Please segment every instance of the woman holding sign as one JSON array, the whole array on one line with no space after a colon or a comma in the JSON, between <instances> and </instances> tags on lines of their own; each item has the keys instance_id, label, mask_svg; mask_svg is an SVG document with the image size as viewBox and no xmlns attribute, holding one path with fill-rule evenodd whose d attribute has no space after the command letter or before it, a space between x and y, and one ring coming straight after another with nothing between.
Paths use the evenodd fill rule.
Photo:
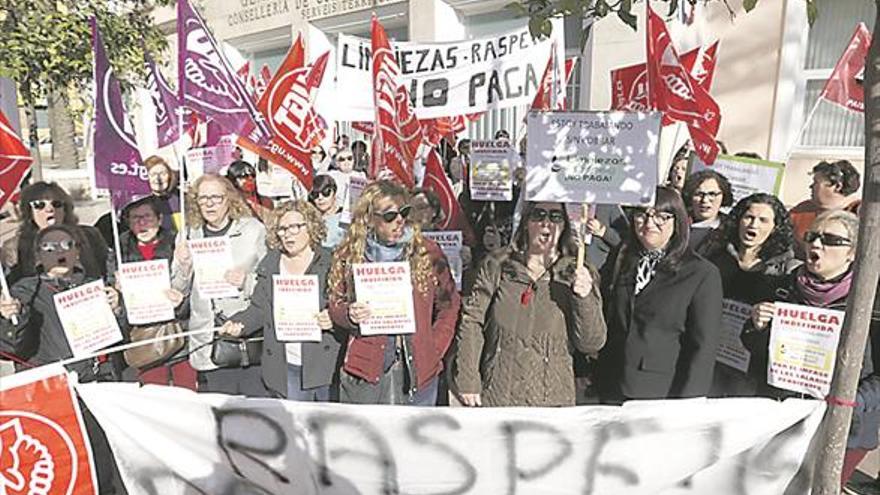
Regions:
<instances>
[{"instance_id":1,"label":"woman holding sign","mask_svg":"<svg viewBox=\"0 0 880 495\"><path fill-rule=\"evenodd\" d=\"M741 335L742 343L751 353L749 371L759 384L758 395L781 399L800 394L768 385L768 371L769 349L773 332L772 321L776 314L776 303L781 302L840 311L844 310L853 279L852 264L855 258L859 220L855 214L842 210L833 210L818 215L804 235L803 241L806 248L806 260L803 266L791 274L779 288L773 301L762 302L753 306L752 317L746 324ZM861 372L853 414L842 473L842 483L846 482L865 455L878 446L878 431L880 424L880 357L871 353L880 338L880 299L874 306L869 337L863 358Z\"/></svg>"},{"instance_id":2,"label":"woman holding sign","mask_svg":"<svg viewBox=\"0 0 880 495\"><path fill-rule=\"evenodd\" d=\"M256 282L255 268L266 252L266 232L262 223L251 215L251 210L230 181L216 174L204 174L192 184L186 201L187 221L186 239L178 243L172 266L172 288L189 295L191 312L188 324L189 331L208 330L221 325L231 316L247 307ZM189 336L190 363L198 371L199 391L258 396L266 396L259 363L261 341L257 339L240 340L215 338L209 332Z\"/></svg>"},{"instance_id":3,"label":"woman holding sign","mask_svg":"<svg viewBox=\"0 0 880 495\"><path fill-rule=\"evenodd\" d=\"M578 249L570 222L562 204L526 202L522 220L515 235L514 246L491 253L480 263L474 286L464 305L459 331L456 335L456 351L452 370L453 388L465 406L575 406L574 351L594 354L605 344L606 330L598 284L598 276L593 267L577 265L576 257Z\"/></svg>"},{"instance_id":4,"label":"woman holding sign","mask_svg":"<svg viewBox=\"0 0 880 495\"><path fill-rule=\"evenodd\" d=\"M688 219L684 204L679 194L669 186L658 187L654 207L633 209L630 213L632 227L630 235L614 258L608 260L603 278L606 317L608 322L608 342L601 352L598 365L600 394L604 403L617 403L632 399L657 399L704 396L709 392L718 343L722 309L722 287L718 269L688 248Z\"/></svg>"},{"instance_id":5,"label":"woman holding sign","mask_svg":"<svg viewBox=\"0 0 880 495\"><path fill-rule=\"evenodd\" d=\"M332 323L325 307L326 280L332 259L330 251L322 246L326 231L321 215L311 204L301 200L286 202L278 206L269 218L269 231L267 239L270 249L257 268L257 281L249 308L232 316L224 326L224 333L236 335L251 335L262 329L264 337L262 364L263 381L274 395L300 401L329 401L331 397L331 384L338 368L340 344L332 332Z\"/></svg>"},{"instance_id":6,"label":"woman holding sign","mask_svg":"<svg viewBox=\"0 0 880 495\"><path fill-rule=\"evenodd\" d=\"M424 238L418 228L407 221L411 211L408 190L391 181L377 181L366 187L352 214L352 224L346 237L335 252L329 283L330 315L335 325L347 332L347 346L340 376L340 401L348 403L434 405L437 399L438 376L442 370L442 360L452 340L460 306L460 299L446 260L437 244Z\"/></svg>"}]
</instances>

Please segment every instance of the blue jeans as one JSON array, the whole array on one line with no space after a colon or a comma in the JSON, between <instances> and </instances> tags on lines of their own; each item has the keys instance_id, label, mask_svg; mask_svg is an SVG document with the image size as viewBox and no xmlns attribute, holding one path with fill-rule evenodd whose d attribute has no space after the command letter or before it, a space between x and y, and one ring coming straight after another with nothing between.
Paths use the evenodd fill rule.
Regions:
<instances>
[{"instance_id":1,"label":"blue jeans","mask_svg":"<svg viewBox=\"0 0 880 495\"><path fill-rule=\"evenodd\" d=\"M287 379L287 400L314 402L330 402L330 385L327 385L304 390L302 387L302 366L288 364Z\"/></svg>"}]
</instances>

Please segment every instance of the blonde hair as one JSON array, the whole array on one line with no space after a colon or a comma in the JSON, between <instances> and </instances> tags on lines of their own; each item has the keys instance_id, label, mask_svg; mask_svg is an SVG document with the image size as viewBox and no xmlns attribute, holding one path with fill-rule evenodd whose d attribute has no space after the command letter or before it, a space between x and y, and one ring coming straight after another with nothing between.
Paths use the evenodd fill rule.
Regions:
<instances>
[{"instance_id":1,"label":"blonde hair","mask_svg":"<svg viewBox=\"0 0 880 495\"><path fill-rule=\"evenodd\" d=\"M372 219L376 213L375 204L379 199L386 198L396 199L405 205L409 199L408 190L392 181L382 180L369 184L364 190L352 212L352 222L347 234L334 252L333 261L330 271L328 284L333 295L343 298L353 293L353 284L348 282L349 294L337 292L343 281L350 281L352 264L365 262L365 253L367 237L372 230ZM413 285L421 292L426 292L430 284L436 284L426 242L418 225L408 224L413 232L412 239L404 249L404 260L409 261Z\"/></svg>"},{"instance_id":2,"label":"blonde hair","mask_svg":"<svg viewBox=\"0 0 880 495\"><path fill-rule=\"evenodd\" d=\"M196 179L186 194L187 202L186 201L187 219L188 225L192 228L201 228L205 223L198 205L198 192L202 184L206 182L215 182L221 184L225 191L226 198L229 202L228 216L233 220L238 220L245 217L249 217L253 216L250 208L248 207L240 193L229 180L215 173L209 173L203 175Z\"/></svg>"},{"instance_id":3,"label":"blonde hair","mask_svg":"<svg viewBox=\"0 0 880 495\"><path fill-rule=\"evenodd\" d=\"M279 205L267 214L267 244L270 249L280 249L281 245L281 240L277 231L282 217L291 212L298 212L303 216L309 237L312 250L318 250L326 238L327 234L327 229L320 213L313 205L303 200L294 200L292 201L287 201Z\"/></svg>"},{"instance_id":4,"label":"blonde hair","mask_svg":"<svg viewBox=\"0 0 880 495\"><path fill-rule=\"evenodd\" d=\"M845 210L829 210L818 215L810 224L809 230L812 231L831 222L835 222L843 226L847 232L848 236L852 243L852 249L854 252L858 244L859 218L856 214Z\"/></svg>"}]
</instances>

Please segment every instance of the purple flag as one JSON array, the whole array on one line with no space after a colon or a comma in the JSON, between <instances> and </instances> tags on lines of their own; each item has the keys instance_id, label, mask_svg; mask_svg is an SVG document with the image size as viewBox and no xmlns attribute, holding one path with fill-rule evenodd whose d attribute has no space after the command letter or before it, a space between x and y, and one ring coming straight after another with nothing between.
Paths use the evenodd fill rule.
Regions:
<instances>
[{"instance_id":1,"label":"purple flag","mask_svg":"<svg viewBox=\"0 0 880 495\"><path fill-rule=\"evenodd\" d=\"M119 84L114 75L109 63L97 25L96 19L92 16L91 25L93 38L95 95L94 160L96 187L110 190L113 207L119 210L134 198L150 193L147 175L134 136L124 129L124 111Z\"/></svg>"},{"instance_id":2,"label":"purple flag","mask_svg":"<svg viewBox=\"0 0 880 495\"><path fill-rule=\"evenodd\" d=\"M146 83L156 110L155 117L159 147L163 147L171 144L179 138L180 132L177 114L179 107L178 99L157 67L154 61L149 55L145 53L145 60L148 69Z\"/></svg>"},{"instance_id":3,"label":"purple flag","mask_svg":"<svg viewBox=\"0 0 880 495\"><path fill-rule=\"evenodd\" d=\"M213 120L229 132L264 146L268 143L271 134L265 121L239 79L235 75L221 50L200 16L190 5L187 0L178 0L177 19L179 58L178 62L180 99L183 104Z\"/></svg>"}]
</instances>

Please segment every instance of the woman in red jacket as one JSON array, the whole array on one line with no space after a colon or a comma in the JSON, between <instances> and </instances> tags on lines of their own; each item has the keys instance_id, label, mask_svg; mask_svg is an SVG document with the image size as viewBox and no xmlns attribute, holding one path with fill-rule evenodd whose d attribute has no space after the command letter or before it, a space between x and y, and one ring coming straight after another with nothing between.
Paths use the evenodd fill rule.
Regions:
<instances>
[{"instance_id":1,"label":"woman in red jacket","mask_svg":"<svg viewBox=\"0 0 880 495\"><path fill-rule=\"evenodd\" d=\"M340 376L340 401L349 403L382 404L435 405L437 398L438 377L443 367L442 360L452 340L460 306L460 301L447 261L435 243L422 237L420 229L407 221L411 208L407 190L391 181L378 181L366 187L352 214L352 223L347 235L335 252L329 278L329 313L335 325L347 333L347 344ZM407 262L410 266L415 314L415 334L361 336L359 327L373 315L371 307L355 294L352 272L353 263Z\"/></svg>"}]
</instances>

